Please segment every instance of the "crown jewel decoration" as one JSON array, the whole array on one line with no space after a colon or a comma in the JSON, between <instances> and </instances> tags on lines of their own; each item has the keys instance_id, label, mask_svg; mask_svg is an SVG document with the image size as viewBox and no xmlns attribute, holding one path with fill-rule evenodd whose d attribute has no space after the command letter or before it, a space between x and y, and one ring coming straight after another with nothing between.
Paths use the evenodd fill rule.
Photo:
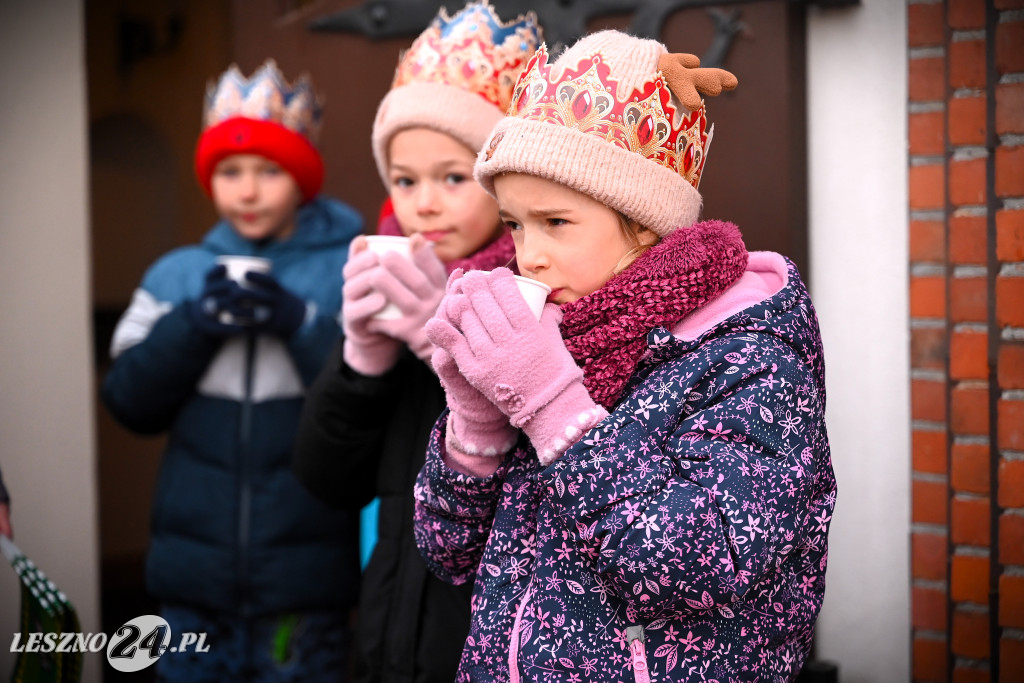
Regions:
<instances>
[{"instance_id":1,"label":"crown jewel decoration","mask_svg":"<svg viewBox=\"0 0 1024 683\"><path fill-rule=\"evenodd\" d=\"M516 85L507 115L565 126L597 137L628 151L637 153L677 173L694 187L698 187L714 128L709 128L704 103L691 113L672 104L670 90L661 72L631 93L619 92L619 84L599 54L583 60L573 69L568 67L553 81L546 48L542 46L530 61Z\"/></svg>"},{"instance_id":2,"label":"crown jewel decoration","mask_svg":"<svg viewBox=\"0 0 1024 683\"><path fill-rule=\"evenodd\" d=\"M214 84L211 80L207 88L203 119L204 129L235 117L242 117L273 122L315 141L319 133L322 116L322 105L314 92L308 76L303 75L290 85L283 76L274 60L268 59L248 80L234 64Z\"/></svg>"},{"instance_id":3,"label":"crown jewel decoration","mask_svg":"<svg viewBox=\"0 0 1024 683\"><path fill-rule=\"evenodd\" d=\"M443 7L436 19L401 57L392 88L416 82L433 82L456 86L480 95L503 111L508 107L513 87L524 65L540 44L540 29L533 11L504 24L486 1L470 4L451 18Z\"/></svg>"}]
</instances>

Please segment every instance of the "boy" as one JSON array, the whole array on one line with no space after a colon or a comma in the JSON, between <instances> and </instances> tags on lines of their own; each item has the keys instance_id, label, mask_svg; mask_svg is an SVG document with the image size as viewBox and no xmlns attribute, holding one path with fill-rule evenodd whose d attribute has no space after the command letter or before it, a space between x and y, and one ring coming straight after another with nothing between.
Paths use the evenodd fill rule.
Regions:
<instances>
[{"instance_id":1,"label":"boy","mask_svg":"<svg viewBox=\"0 0 1024 683\"><path fill-rule=\"evenodd\" d=\"M167 253L150 268L115 331L110 351L115 361L101 388L104 402L121 424L139 433L170 432L155 493L146 586L159 600L173 636L186 631L207 633L208 653L166 653L157 661L160 679L171 680L342 680L347 667L347 614L357 595L358 571L354 526L350 514L328 508L306 493L290 472L290 451L305 393L338 338L342 272L351 239L361 233L361 219L350 207L317 195L323 180L323 163L312 143L322 110L306 78L290 86L270 60L248 80L233 66L207 92L204 128L196 148L196 173L222 219L199 244ZM218 256L259 257L269 262L269 269L232 280Z\"/></svg>"}]
</instances>

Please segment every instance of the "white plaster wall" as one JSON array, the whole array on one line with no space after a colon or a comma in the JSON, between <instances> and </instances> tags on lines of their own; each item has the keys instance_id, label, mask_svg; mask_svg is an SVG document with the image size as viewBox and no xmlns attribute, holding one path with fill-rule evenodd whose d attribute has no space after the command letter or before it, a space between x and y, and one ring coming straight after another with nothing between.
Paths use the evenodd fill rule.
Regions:
<instances>
[{"instance_id":1,"label":"white plaster wall","mask_svg":"<svg viewBox=\"0 0 1024 683\"><path fill-rule=\"evenodd\" d=\"M906 7L904 0L864 0L855 8L808 11L808 70L811 290L821 323L826 359L827 417L839 494L830 535L830 552L825 603L818 624L818 657L839 662L842 683L910 681L909 539L910 493L907 156Z\"/></svg>"},{"instance_id":2,"label":"white plaster wall","mask_svg":"<svg viewBox=\"0 0 1024 683\"><path fill-rule=\"evenodd\" d=\"M15 542L66 592L77 608L84 631L99 632L98 549L89 264L84 24L82 0L1 0L0 5L0 301L0 468L11 495ZM16 574L0 559L0 678L6 681L15 659L9 648L17 625L19 598ZM86 654L85 681L99 681L103 654Z\"/></svg>"}]
</instances>

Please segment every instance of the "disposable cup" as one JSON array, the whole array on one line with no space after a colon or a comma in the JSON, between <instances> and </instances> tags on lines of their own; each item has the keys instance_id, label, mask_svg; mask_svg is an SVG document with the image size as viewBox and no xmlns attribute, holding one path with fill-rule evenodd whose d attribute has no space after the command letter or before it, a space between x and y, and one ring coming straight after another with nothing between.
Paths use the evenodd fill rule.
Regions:
<instances>
[{"instance_id":1,"label":"disposable cup","mask_svg":"<svg viewBox=\"0 0 1024 683\"><path fill-rule=\"evenodd\" d=\"M548 296L552 291L550 287L538 281L522 276L516 275L515 279L520 292L526 301L530 309L539 321Z\"/></svg>"},{"instance_id":2,"label":"disposable cup","mask_svg":"<svg viewBox=\"0 0 1024 683\"><path fill-rule=\"evenodd\" d=\"M397 252L407 259L411 259L410 238L402 236L390 236L375 235L365 237L370 251L379 255L389 252ZM400 319L403 315L400 309L393 303L389 303L385 308L373 316L374 319L383 320Z\"/></svg>"},{"instance_id":3,"label":"disposable cup","mask_svg":"<svg viewBox=\"0 0 1024 683\"><path fill-rule=\"evenodd\" d=\"M235 255L223 255L216 259L217 263L226 266L226 276L237 283L242 287L247 288L251 286L245 277L246 273L251 272L269 273L272 268L271 261L264 258ZM226 324L246 325L251 324L253 320L239 318L227 312L220 312L219 319L221 323Z\"/></svg>"}]
</instances>

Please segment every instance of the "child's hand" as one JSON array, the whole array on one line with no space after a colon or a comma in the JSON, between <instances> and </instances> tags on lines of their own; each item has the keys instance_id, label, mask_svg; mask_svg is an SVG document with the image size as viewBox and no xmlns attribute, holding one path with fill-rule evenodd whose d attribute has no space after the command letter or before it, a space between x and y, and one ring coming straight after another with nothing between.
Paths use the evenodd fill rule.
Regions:
<instances>
[{"instance_id":1,"label":"child's hand","mask_svg":"<svg viewBox=\"0 0 1024 683\"><path fill-rule=\"evenodd\" d=\"M343 269L344 281L343 291L342 320L345 337L343 352L345 362L352 368L363 375L382 375L394 366L401 352L401 341L367 328L374 315L386 308L387 300L373 285L373 274L381 268L376 254L366 249L366 240L358 236L352 243L349 259Z\"/></svg>"},{"instance_id":2,"label":"child's hand","mask_svg":"<svg viewBox=\"0 0 1024 683\"><path fill-rule=\"evenodd\" d=\"M558 326L562 314L556 305L547 305L539 322L534 316L519 291L511 272L506 269L498 269L489 273L471 272L461 280L462 295L453 294L444 302L446 316L433 318L427 325L426 334L434 344L451 354L463 376L491 402L509 416L511 424L526 431L544 464L552 462L587 429L601 420L607 413L593 402L582 383L583 374L565 347Z\"/></svg>"},{"instance_id":3,"label":"child's hand","mask_svg":"<svg viewBox=\"0 0 1024 683\"><path fill-rule=\"evenodd\" d=\"M244 276L251 287L243 289L243 299L252 308L249 316L254 322L251 329L258 332L266 332L287 338L294 334L304 322L307 311L306 303L286 289L271 274L251 271Z\"/></svg>"},{"instance_id":4,"label":"child's hand","mask_svg":"<svg viewBox=\"0 0 1024 683\"><path fill-rule=\"evenodd\" d=\"M222 314L227 314L224 319L229 320L242 314L240 299L242 288L235 282L227 278L225 265L217 265L206 274L204 287L198 299L187 304L187 312L195 327L205 334L216 337L226 337L244 333L245 328L238 324L222 320Z\"/></svg>"},{"instance_id":5,"label":"child's hand","mask_svg":"<svg viewBox=\"0 0 1024 683\"><path fill-rule=\"evenodd\" d=\"M380 255L378 269L372 274L372 283L375 290L384 295L387 302L395 305L403 313L401 318L385 320L371 320L368 324L368 329L405 342L420 359L429 364L434 348L425 335L424 326L434 314L444 295L448 276L443 264L423 237L417 234L411 238L412 260L393 252Z\"/></svg>"}]
</instances>

